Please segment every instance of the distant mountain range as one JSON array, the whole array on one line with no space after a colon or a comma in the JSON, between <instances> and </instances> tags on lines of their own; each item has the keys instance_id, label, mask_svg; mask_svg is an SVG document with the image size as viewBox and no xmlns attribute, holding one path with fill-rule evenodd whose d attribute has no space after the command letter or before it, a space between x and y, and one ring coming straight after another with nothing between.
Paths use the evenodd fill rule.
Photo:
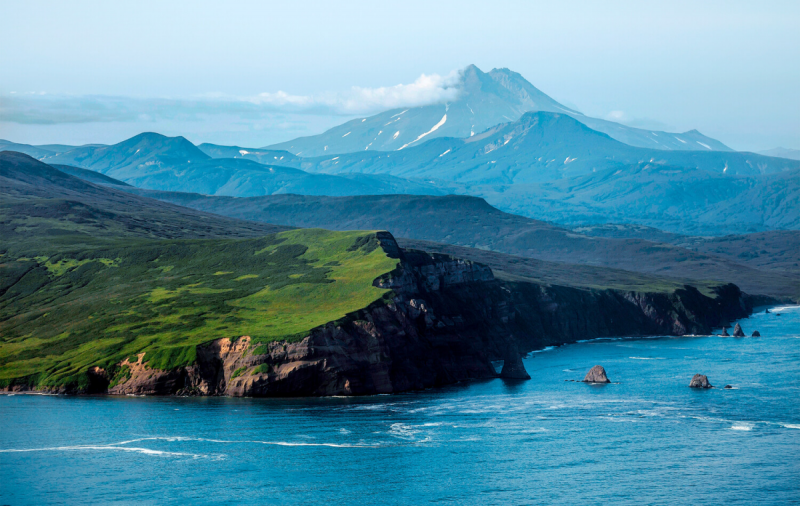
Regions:
<instances>
[{"instance_id":1,"label":"distant mountain range","mask_svg":"<svg viewBox=\"0 0 800 506\"><path fill-rule=\"evenodd\" d=\"M790 149L780 147L758 152L761 154L767 156L784 158L796 160L800 160L800 150L794 149Z\"/></svg>"},{"instance_id":2,"label":"distant mountain range","mask_svg":"<svg viewBox=\"0 0 800 506\"><path fill-rule=\"evenodd\" d=\"M475 184L510 184L552 181L591 174L609 169L624 169L629 166L648 163L658 166L686 167L727 175L761 175L800 169L800 162L749 153L726 151L670 151L633 147L613 139L604 133L595 131L566 114L544 112L524 113L519 120L498 125L478 135L461 139L451 138L436 139L396 152L360 152L298 160L300 169L324 173L357 172L443 180Z\"/></svg>"},{"instance_id":3,"label":"distant mountain range","mask_svg":"<svg viewBox=\"0 0 800 506\"><path fill-rule=\"evenodd\" d=\"M394 193L415 194L443 194L448 192L425 182L415 182L384 174L366 176L345 174L340 175L310 174L298 169L280 165L265 165L249 159L235 158L212 158L183 137L168 137L154 133L144 133L112 146L88 146L46 156L41 159L50 164L75 166L92 170L115 178L137 187L173 191L189 191L212 195L252 196L279 193L292 193L318 195L357 195Z\"/></svg>"},{"instance_id":4,"label":"distant mountain range","mask_svg":"<svg viewBox=\"0 0 800 506\"><path fill-rule=\"evenodd\" d=\"M405 149L431 139L442 137L471 137L501 123L514 122L527 112L542 111L570 115L591 128L629 145L661 150L731 151L727 146L694 130L679 134L634 128L613 122L586 116L559 103L536 88L519 74L508 69L495 69L486 74L471 64L460 73L460 96L453 102L386 111L370 117L352 120L318 135L300 138L270 146L266 149L288 151L299 156L310 157L366 151L393 151Z\"/></svg>"},{"instance_id":5,"label":"distant mountain range","mask_svg":"<svg viewBox=\"0 0 800 506\"><path fill-rule=\"evenodd\" d=\"M739 152L669 151L632 147L591 129L565 113L528 112L515 122L501 124L468 138L438 138L399 151L387 152L368 151L311 158L299 157L285 151L205 144L196 147L184 138L145 133L112 146L82 146L57 153L33 146L13 145L37 154L46 162L92 170L140 188L211 195L245 197L287 193L332 196L401 194L434 195L458 194L479 196L504 211L572 226L618 223L637 224L680 234L713 235L800 228L800 161Z\"/></svg>"},{"instance_id":6,"label":"distant mountain range","mask_svg":"<svg viewBox=\"0 0 800 506\"><path fill-rule=\"evenodd\" d=\"M573 227L612 223L656 228L667 233L698 235L738 234L783 229L800 230L800 160L791 159L791 150L770 150L784 157L731 151L724 145L695 133L671 134L634 129L585 116L554 101L515 73L503 68L484 73L472 65L461 73L462 94L452 103L390 111L344 124L323 134L266 148L202 144L197 147L186 139L146 132L111 146L26 145L0 140L0 150L21 151L49 164L89 170L142 189L220 196L249 197L279 194L335 196L408 194L417 195L469 195L481 197L502 211Z\"/></svg>"}]
</instances>

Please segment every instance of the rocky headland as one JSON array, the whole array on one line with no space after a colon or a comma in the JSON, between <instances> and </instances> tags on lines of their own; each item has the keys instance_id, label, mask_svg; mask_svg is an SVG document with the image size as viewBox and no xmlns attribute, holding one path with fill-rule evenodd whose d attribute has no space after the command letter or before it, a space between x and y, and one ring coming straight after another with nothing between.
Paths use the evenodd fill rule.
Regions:
<instances>
[{"instance_id":1,"label":"rocky headland","mask_svg":"<svg viewBox=\"0 0 800 506\"><path fill-rule=\"evenodd\" d=\"M529 351L598 337L625 336L708 334L723 322L745 317L753 310L748 299L734 284L721 285L710 298L689 285L670 293L629 292L617 290L596 290L519 281L499 281L487 266L445 255L401 249L389 233L379 233L381 247L391 256L401 260L395 272L374 281L375 286L388 289L385 299L336 321L317 327L300 340L259 343L246 336L213 340L197 347L195 364L171 370L150 369L143 354L136 361L124 360L112 379L106 371L95 367L87 371L89 386L79 393L96 393L148 395L315 396L391 393L441 386L467 380L498 377L521 379L529 378L520 357ZM497 360L506 361L499 375L491 363Z\"/></svg>"}]
</instances>

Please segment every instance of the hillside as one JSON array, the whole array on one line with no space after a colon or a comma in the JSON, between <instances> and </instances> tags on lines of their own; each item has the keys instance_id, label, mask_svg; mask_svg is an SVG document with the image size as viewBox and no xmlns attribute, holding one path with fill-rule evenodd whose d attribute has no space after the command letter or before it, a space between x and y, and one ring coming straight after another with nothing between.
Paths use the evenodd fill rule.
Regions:
<instances>
[{"instance_id":1,"label":"hillside","mask_svg":"<svg viewBox=\"0 0 800 506\"><path fill-rule=\"evenodd\" d=\"M758 238L748 242L749 248L740 247L734 255L720 255L717 247L695 252L693 238L682 238L679 245L633 238L604 238L576 233L548 223L502 212L478 198L459 196L438 197L394 195L386 196L324 197L287 195L246 198L212 197L182 193L140 192L158 199L221 215L300 227L320 227L334 230L365 229L388 230L398 237L464 246L553 262L608 267L647 274L694 281L716 280L736 283L749 293L788 297L800 296L800 277L761 270L770 260L785 267L800 249L800 235L796 234L780 245L776 243L761 255L762 245ZM565 278L560 282L573 285L576 278ZM751 258L760 258L760 263L750 264Z\"/></svg>"},{"instance_id":2,"label":"hillside","mask_svg":"<svg viewBox=\"0 0 800 506\"><path fill-rule=\"evenodd\" d=\"M287 228L267 224L234 220L127 193L118 189L95 185L65 173L20 153L0 151L0 228L2 232L4 249L19 246L42 248L78 242L93 243L99 238L122 237L155 238L206 238L251 237L278 232Z\"/></svg>"},{"instance_id":3,"label":"hillside","mask_svg":"<svg viewBox=\"0 0 800 506\"><path fill-rule=\"evenodd\" d=\"M748 153L713 151L670 151L632 147L594 130L565 114L537 112L524 114L519 120L499 125L479 135L462 139L445 138L437 139L393 153L362 152L303 160L299 167L310 172L388 174L400 177L429 178L471 184L523 184L562 180L611 169L622 170L645 163L656 165L697 169L726 176L771 174L800 169L800 162Z\"/></svg>"},{"instance_id":4,"label":"hillside","mask_svg":"<svg viewBox=\"0 0 800 506\"><path fill-rule=\"evenodd\" d=\"M459 96L452 102L416 107L390 110L369 117L352 120L320 134L273 145L265 149L288 151L298 156L308 157L368 151L395 151L418 145L422 142L441 137L468 137L479 134L499 124L516 121L527 112L542 111L571 115L579 121L620 141L630 145L662 150L731 150L727 146L694 130L680 134L638 129L612 122L588 117L559 103L536 88L519 74L508 69L495 69L485 74L473 64L460 71L458 86Z\"/></svg>"},{"instance_id":5,"label":"hillside","mask_svg":"<svg viewBox=\"0 0 800 506\"><path fill-rule=\"evenodd\" d=\"M318 195L351 195L401 193L418 194L441 194L447 192L429 183L409 181L386 174L368 176L344 174L338 175L310 174L301 170L280 165L264 165L251 159L235 158L212 158L182 137L168 137L153 133L143 133L120 143L110 146L78 148L46 158L48 164L73 166L95 171L141 188L174 191L189 191L213 195L230 195L247 196L280 193L294 193Z\"/></svg>"},{"instance_id":6,"label":"hillside","mask_svg":"<svg viewBox=\"0 0 800 506\"><path fill-rule=\"evenodd\" d=\"M85 371L94 366L110 372L114 382L122 380L127 371L116 364L142 353L149 368L167 370L195 363L197 345L214 340L249 335L254 345L280 340L291 342L305 336L314 327L339 319L380 299L385 290L373 287L374 279L393 270L397 263L378 246L374 233L307 230L286 232L257 239L229 240L170 240L130 242L117 240L89 249L65 250L48 256L38 251L5 253L0 271L3 282L0 292L0 365L0 385L32 383L41 387L87 387Z\"/></svg>"},{"instance_id":7,"label":"hillside","mask_svg":"<svg viewBox=\"0 0 800 506\"><path fill-rule=\"evenodd\" d=\"M345 395L389 393L496 376L491 360L518 359L520 351L594 336L704 333L725 320L746 315L753 301L733 285L710 282L691 287L662 278L619 271L602 274L602 268L535 262L478 250L469 250L508 270L496 278L487 266L448 255L401 249L388 232L332 232L313 228L258 235L259 225L209 216L120 191L143 191L124 186L97 186L18 153L0 154L3 241L0 254L0 388L13 391L30 389L66 393L221 395ZM224 235L256 238L186 239L180 237ZM580 324L573 323L573 314L587 315ZM565 308L553 318L553 304ZM575 286L551 284L561 279ZM91 214L78 212L91 205ZM264 232L277 228L263 224ZM40 207L49 212L42 220Z\"/></svg>"},{"instance_id":8,"label":"hillside","mask_svg":"<svg viewBox=\"0 0 800 506\"><path fill-rule=\"evenodd\" d=\"M736 176L689 168L648 164L641 164L621 170L609 169L591 175L544 183L503 187L487 187L475 192L497 207L506 211L556 222L573 227L613 223L642 225L682 235L729 235L774 230L800 230L800 169L762 176Z\"/></svg>"}]
</instances>

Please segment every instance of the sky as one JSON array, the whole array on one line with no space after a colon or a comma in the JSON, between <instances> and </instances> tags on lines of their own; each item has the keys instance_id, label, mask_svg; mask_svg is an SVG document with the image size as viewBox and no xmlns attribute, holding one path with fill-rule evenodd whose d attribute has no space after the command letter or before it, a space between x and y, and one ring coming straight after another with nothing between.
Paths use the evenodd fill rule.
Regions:
<instances>
[{"instance_id":1,"label":"sky","mask_svg":"<svg viewBox=\"0 0 800 506\"><path fill-rule=\"evenodd\" d=\"M115 143L146 130L185 137L194 141L257 147L323 131L347 120L394 107L447 99L456 70L473 63L485 71L502 67L513 69L553 98L588 115L648 128L680 132L695 128L735 149L756 151L777 147L800 148L800 1L558 1L423 1L264 2L228 0L224 2L121 1L117 2L6 0L0 2L0 111L0 138L23 143Z\"/></svg>"}]
</instances>

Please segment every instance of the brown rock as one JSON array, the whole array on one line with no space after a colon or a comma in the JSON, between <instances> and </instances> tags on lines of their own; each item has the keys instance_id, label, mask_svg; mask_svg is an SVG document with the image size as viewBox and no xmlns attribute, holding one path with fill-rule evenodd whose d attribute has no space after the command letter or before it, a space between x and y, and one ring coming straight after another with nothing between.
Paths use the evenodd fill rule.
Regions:
<instances>
[{"instance_id":1,"label":"brown rock","mask_svg":"<svg viewBox=\"0 0 800 506\"><path fill-rule=\"evenodd\" d=\"M603 367L599 365L596 365L589 370L583 381L587 383L610 383L610 382Z\"/></svg>"},{"instance_id":2,"label":"brown rock","mask_svg":"<svg viewBox=\"0 0 800 506\"><path fill-rule=\"evenodd\" d=\"M709 382L707 376L700 374L695 374L692 379L689 386L692 388L712 388L712 386Z\"/></svg>"},{"instance_id":3,"label":"brown rock","mask_svg":"<svg viewBox=\"0 0 800 506\"><path fill-rule=\"evenodd\" d=\"M752 333L752 337L761 337L760 332L756 330Z\"/></svg>"},{"instance_id":4,"label":"brown rock","mask_svg":"<svg viewBox=\"0 0 800 506\"><path fill-rule=\"evenodd\" d=\"M734 328L734 331L733 336L736 337L745 337L745 335L741 326L737 323Z\"/></svg>"}]
</instances>

